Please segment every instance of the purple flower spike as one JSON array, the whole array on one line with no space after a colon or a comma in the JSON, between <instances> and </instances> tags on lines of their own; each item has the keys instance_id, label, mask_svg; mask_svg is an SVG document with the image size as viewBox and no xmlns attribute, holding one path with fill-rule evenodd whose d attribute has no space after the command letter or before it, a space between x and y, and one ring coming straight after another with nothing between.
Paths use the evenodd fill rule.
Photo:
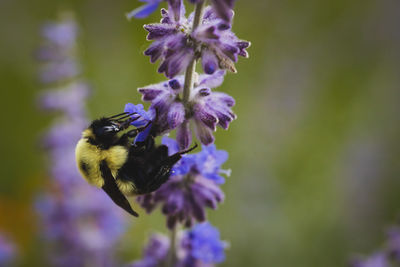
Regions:
<instances>
[{"instance_id":1,"label":"purple flower spike","mask_svg":"<svg viewBox=\"0 0 400 267\"><path fill-rule=\"evenodd\" d=\"M220 240L220 235L218 229L212 226L210 223L206 222L206 223L197 224L192 230L186 232L184 236L182 241L182 245L188 253L186 255L186 259L183 261L186 262L201 261L201 263L211 264L212 263L222 263L225 259L225 255L224 251L228 245L226 242ZM200 266L199 264L194 266Z\"/></svg>"},{"instance_id":2,"label":"purple flower spike","mask_svg":"<svg viewBox=\"0 0 400 267\"><path fill-rule=\"evenodd\" d=\"M216 209L217 203L223 202L224 195L220 188L212 181L199 175L196 175L189 178L182 176L176 176L170 177L169 181L166 183L158 190L149 195L139 196L136 200L148 211L152 211L156 206L160 204L163 212L167 217L167 225L169 229L173 229L178 222L182 223L187 227L192 226L194 221L202 222L206 220L205 207Z\"/></svg>"}]
</instances>

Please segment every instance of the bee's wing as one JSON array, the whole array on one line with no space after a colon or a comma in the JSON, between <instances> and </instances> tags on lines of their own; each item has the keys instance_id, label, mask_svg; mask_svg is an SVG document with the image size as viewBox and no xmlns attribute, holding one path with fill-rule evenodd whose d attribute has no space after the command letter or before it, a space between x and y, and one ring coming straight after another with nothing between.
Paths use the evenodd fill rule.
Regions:
<instances>
[{"instance_id":1,"label":"bee's wing","mask_svg":"<svg viewBox=\"0 0 400 267\"><path fill-rule=\"evenodd\" d=\"M132 215L136 217L140 216L134 211L130 205L130 204L126 198L119 189L111 172L106 163L106 162L103 161L100 166L100 169L102 173L102 175L104 179L104 184L102 188L108 195L113 201L116 204Z\"/></svg>"}]
</instances>

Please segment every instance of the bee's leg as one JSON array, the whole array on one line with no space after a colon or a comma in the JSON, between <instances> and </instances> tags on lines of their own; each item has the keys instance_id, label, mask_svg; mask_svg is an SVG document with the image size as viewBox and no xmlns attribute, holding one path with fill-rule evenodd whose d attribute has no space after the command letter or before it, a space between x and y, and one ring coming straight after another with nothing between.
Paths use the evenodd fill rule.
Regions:
<instances>
[{"instance_id":1,"label":"bee's leg","mask_svg":"<svg viewBox=\"0 0 400 267\"><path fill-rule=\"evenodd\" d=\"M182 155L187 153L191 151L197 147L196 143L192 148L182 151L176 153L168 157L168 151L167 147L163 145L158 148L154 153L152 159L151 157L152 162L156 163L155 167L151 169L150 174L149 172L148 177L152 177L149 179L145 187L145 193L150 193L156 190L169 179L171 172L172 167L181 159ZM157 162L158 157L161 161Z\"/></svg>"},{"instance_id":2,"label":"bee's leg","mask_svg":"<svg viewBox=\"0 0 400 267\"><path fill-rule=\"evenodd\" d=\"M171 169L172 166L166 165L162 165L157 168L147 177L151 178L149 180L148 178L146 183L140 191L139 193L141 194L145 194L153 192L160 188L169 178L170 177Z\"/></svg>"}]
</instances>

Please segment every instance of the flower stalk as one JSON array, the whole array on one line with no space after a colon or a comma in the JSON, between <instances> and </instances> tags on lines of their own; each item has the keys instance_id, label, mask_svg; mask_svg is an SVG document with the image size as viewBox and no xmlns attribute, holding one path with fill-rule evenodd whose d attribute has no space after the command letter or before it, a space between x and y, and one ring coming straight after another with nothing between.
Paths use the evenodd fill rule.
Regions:
<instances>
[{"instance_id":1,"label":"flower stalk","mask_svg":"<svg viewBox=\"0 0 400 267\"><path fill-rule=\"evenodd\" d=\"M195 56L189 64L186 70L185 75L183 94L183 103L186 109L187 111L189 107L187 107L190 95L191 90L193 89L194 81L195 69L197 61L196 57ZM195 12L192 28L192 32L199 26L203 15L205 1L202 1L197 4L196 3ZM197 49L196 47L195 52Z\"/></svg>"},{"instance_id":2,"label":"flower stalk","mask_svg":"<svg viewBox=\"0 0 400 267\"><path fill-rule=\"evenodd\" d=\"M177 227L179 226L175 226L170 232L170 247L168 252L168 256L167 263L166 267L171 267L175 266L176 260L176 245L177 231Z\"/></svg>"}]
</instances>

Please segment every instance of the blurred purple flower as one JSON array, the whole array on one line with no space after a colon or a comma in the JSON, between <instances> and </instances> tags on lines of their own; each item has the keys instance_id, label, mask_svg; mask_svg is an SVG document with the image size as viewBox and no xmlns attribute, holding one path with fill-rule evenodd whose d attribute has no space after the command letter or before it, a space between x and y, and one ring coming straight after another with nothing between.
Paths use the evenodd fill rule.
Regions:
<instances>
[{"instance_id":1,"label":"blurred purple flower","mask_svg":"<svg viewBox=\"0 0 400 267\"><path fill-rule=\"evenodd\" d=\"M90 91L86 83L72 83L63 88L59 89L50 89L41 93L39 97L39 104L42 109L49 111L61 111L66 112L69 116L78 118L85 115L86 112L82 105L76 105L76 103L85 99L89 96Z\"/></svg>"},{"instance_id":2,"label":"blurred purple flower","mask_svg":"<svg viewBox=\"0 0 400 267\"><path fill-rule=\"evenodd\" d=\"M134 262L133 264L129 265L129 267L155 267L162 266L161 264L166 260L168 253L170 245L169 238L163 235L159 234L155 234L151 236L151 237L148 243L143 252L143 259Z\"/></svg>"},{"instance_id":3,"label":"blurred purple flower","mask_svg":"<svg viewBox=\"0 0 400 267\"><path fill-rule=\"evenodd\" d=\"M36 54L38 60L40 60L43 64L39 76L41 82L46 84L51 83L58 83L67 82L77 76L81 73L81 67L77 62L75 52L76 38L78 31L77 26L71 15L70 15L58 23L48 23L43 26L41 34L44 38L44 42L38 50Z\"/></svg>"},{"instance_id":4,"label":"blurred purple flower","mask_svg":"<svg viewBox=\"0 0 400 267\"><path fill-rule=\"evenodd\" d=\"M383 252L378 252L367 258L363 260L357 260L351 264L351 267L390 267L386 254Z\"/></svg>"},{"instance_id":5,"label":"blurred purple flower","mask_svg":"<svg viewBox=\"0 0 400 267\"><path fill-rule=\"evenodd\" d=\"M175 267L201 267L214 266L214 264L223 262L225 259L224 251L228 244L220 239L219 231L209 223L196 224L193 229L179 232L177 236L175 262ZM143 252L143 258L128 266L131 267L152 267L165 266L170 248L170 239L164 235L158 234L153 234Z\"/></svg>"},{"instance_id":6,"label":"blurred purple flower","mask_svg":"<svg viewBox=\"0 0 400 267\"><path fill-rule=\"evenodd\" d=\"M196 82L189 98L188 110L186 112L179 95L183 90L183 76L179 76L169 81L140 88L138 90L142 95L142 100L147 101L152 103L150 109L154 110L156 115L153 127L155 127L158 135L171 130L177 128L177 140L183 150L190 146L192 134L188 126L188 120L193 119L195 126L195 132L200 141L206 145L211 144L214 140L213 133L218 125L227 130L230 122L237 117L231 110L235 103L234 99L228 95L220 92L212 92L211 88L217 87L222 84L225 73L224 71L218 71L211 75L199 75L199 82Z\"/></svg>"},{"instance_id":7,"label":"blurred purple flower","mask_svg":"<svg viewBox=\"0 0 400 267\"><path fill-rule=\"evenodd\" d=\"M0 234L0 266L10 266L10 265L15 258L16 256L16 249L13 243L7 238L2 234Z\"/></svg>"},{"instance_id":8,"label":"blurred purple flower","mask_svg":"<svg viewBox=\"0 0 400 267\"><path fill-rule=\"evenodd\" d=\"M399 262L400 262L400 227L398 226L396 226L389 229L387 234L388 238L387 244L389 253Z\"/></svg>"},{"instance_id":9,"label":"blurred purple flower","mask_svg":"<svg viewBox=\"0 0 400 267\"><path fill-rule=\"evenodd\" d=\"M191 227L195 221L201 222L205 221L206 217L205 207L216 209L218 204L224 200L224 194L215 181L209 178L218 176L219 166L224 160L225 154L211 148L212 152L208 151L199 153L195 155L184 156L178 166L174 168L175 173L169 180L156 191L150 194L139 196L137 199L141 206L149 213L158 205L162 205L162 211L167 217L167 224L168 228L173 229L178 222L182 223L187 227ZM208 162L199 162L203 159L206 159L205 154L211 155L212 159L215 164L211 163L212 167L204 171L204 177L202 171L197 170L198 167L203 166ZM174 153L174 147L176 150L177 144L171 139L164 139L164 143L170 147L169 153Z\"/></svg>"},{"instance_id":10,"label":"blurred purple flower","mask_svg":"<svg viewBox=\"0 0 400 267\"><path fill-rule=\"evenodd\" d=\"M250 47L250 42L245 41L238 39L232 31L229 23L219 18L211 7L206 7L201 24L192 32L192 24L194 17L194 12L188 18L184 17L184 11L181 11L179 20L174 18L175 13L170 10L161 9L162 19L160 23L148 24L143 27L149 32L146 39L154 41L144 53L145 55L150 56L150 61L153 63L160 59L161 63L158 70L160 73L164 73L168 78L172 78L182 71L188 66L190 62L196 58L201 58L204 72L208 74L214 73L218 68L236 72L234 64L238 60L238 56L249 57L246 48Z\"/></svg>"}]
</instances>

